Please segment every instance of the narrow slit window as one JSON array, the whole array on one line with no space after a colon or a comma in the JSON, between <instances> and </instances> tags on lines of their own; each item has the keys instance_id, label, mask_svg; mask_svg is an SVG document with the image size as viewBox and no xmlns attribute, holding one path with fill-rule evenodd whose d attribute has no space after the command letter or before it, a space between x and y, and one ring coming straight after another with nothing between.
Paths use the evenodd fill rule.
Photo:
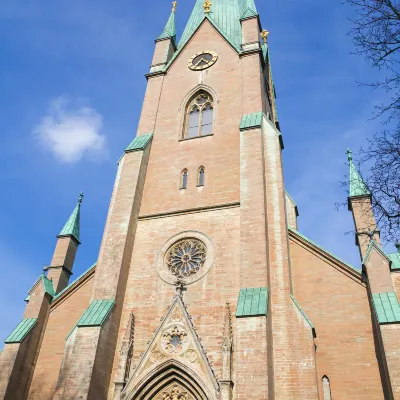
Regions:
<instances>
[{"instance_id":1,"label":"narrow slit window","mask_svg":"<svg viewBox=\"0 0 400 400\"><path fill-rule=\"evenodd\" d=\"M198 175L198 186L204 186L205 176L205 171L204 167L200 167Z\"/></svg>"},{"instance_id":2,"label":"narrow slit window","mask_svg":"<svg viewBox=\"0 0 400 400\"><path fill-rule=\"evenodd\" d=\"M192 138L207 135L211 135L213 132L213 111L214 105L212 97L206 92L202 91L195 96L188 106L187 110L185 134L185 138Z\"/></svg>"},{"instance_id":3,"label":"narrow slit window","mask_svg":"<svg viewBox=\"0 0 400 400\"><path fill-rule=\"evenodd\" d=\"M331 394L330 379L326 376L325 375L322 379L323 398L323 400L330 400L332 399Z\"/></svg>"},{"instance_id":4,"label":"narrow slit window","mask_svg":"<svg viewBox=\"0 0 400 400\"><path fill-rule=\"evenodd\" d=\"M187 189L188 172L189 171L185 170L182 172L181 183L181 189Z\"/></svg>"}]
</instances>

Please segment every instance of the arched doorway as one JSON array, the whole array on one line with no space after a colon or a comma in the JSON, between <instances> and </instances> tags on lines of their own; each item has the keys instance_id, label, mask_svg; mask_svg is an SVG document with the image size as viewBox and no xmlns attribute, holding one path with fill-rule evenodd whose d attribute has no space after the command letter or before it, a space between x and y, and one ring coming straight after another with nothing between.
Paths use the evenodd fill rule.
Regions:
<instances>
[{"instance_id":1,"label":"arched doorway","mask_svg":"<svg viewBox=\"0 0 400 400\"><path fill-rule=\"evenodd\" d=\"M206 387L204 383L190 370L183 364L170 360L157 368L141 379L132 391L125 393L124 399L131 400L215 400L216 398Z\"/></svg>"}]
</instances>

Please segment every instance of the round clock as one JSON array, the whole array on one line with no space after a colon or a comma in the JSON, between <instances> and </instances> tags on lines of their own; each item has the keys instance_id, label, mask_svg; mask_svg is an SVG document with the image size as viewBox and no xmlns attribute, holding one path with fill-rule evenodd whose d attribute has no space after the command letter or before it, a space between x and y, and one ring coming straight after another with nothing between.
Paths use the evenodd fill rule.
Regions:
<instances>
[{"instance_id":1,"label":"round clock","mask_svg":"<svg viewBox=\"0 0 400 400\"><path fill-rule=\"evenodd\" d=\"M202 70L210 67L217 61L218 55L214 52L210 50L206 50L198 53L193 56L189 59L188 66L191 70Z\"/></svg>"}]
</instances>

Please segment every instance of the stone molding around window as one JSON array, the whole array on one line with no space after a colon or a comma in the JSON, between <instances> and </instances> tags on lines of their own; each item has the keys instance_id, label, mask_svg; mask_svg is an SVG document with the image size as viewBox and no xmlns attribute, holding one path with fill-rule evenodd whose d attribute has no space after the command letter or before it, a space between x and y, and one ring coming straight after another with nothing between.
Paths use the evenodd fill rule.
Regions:
<instances>
[{"instance_id":1,"label":"stone molding around window","mask_svg":"<svg viewBox=\"0 0 400 400\"><path fill-rule=\"evenodd\" d=\"M156 258L156 270L161 279L168 284L175 285L178 279L181 279L185 285L188 285L196 282L202 278L207 274L214 264L215 256L215 248L213 243L207 235L197 231L184 231L168 239L161 247L158 251ZM199 267L197 271L187 276L180 277L172 272L174 269L170 267L171 263L167 258L171 255L170 251L181 242L186 240L195 243L197 242L200 248L204 245L204 255L199 263Z\"/></svg>"},{"instance_id":2,"label":"stone molding around window","mask_svg":"<svg viewBox=\"0 0 400 400\"><path fill-rule=\"evenodd\" d=\"M186 107L185 114L185 118L183 130L182 139L192 139L212 135L214 127L214 101L211 94L204 90L200 90L193 96Z\"/></svg>"}]
</instances>

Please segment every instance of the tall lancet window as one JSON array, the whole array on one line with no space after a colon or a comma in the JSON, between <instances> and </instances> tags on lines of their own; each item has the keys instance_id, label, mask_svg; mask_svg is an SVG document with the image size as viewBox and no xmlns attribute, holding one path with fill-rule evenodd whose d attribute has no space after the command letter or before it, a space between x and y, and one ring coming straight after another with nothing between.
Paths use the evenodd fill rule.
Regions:
<instances>
[{"instance_id":1,"label":"tall lancet window","mask_svg":"<svg viewBox=\"0 0 400 400\"><path fill-rule=\"evenodd\" d=\"M198 171L198 186L204 186L205 176L205 168L202 166L201 166Z\"/></svg>"},{"instance_id":2,"label":"tall lancet window","mask_svg":"<svg viewBox=\"0 0 400 400\"><path fill-rule=\"evenodd\" d=\"M213 109L214 105L212 97L207 92L201 91L203 92L198 93L189 104L187 111L185 134L185 137L190 138L198 137L200 136L209 135L213 133Z\"/></svg>"},{"instance_id":3,"label":"tall lancet window","mask_svg":"<svg viewBox=\"0 0 400 400\"><path fill-rule=\"evenodd\" d=\"M180 188L183 189L187 189L188 173L187 169L185 169L182 171L181 180L181 184Z\"/></svg>"},{"instance_id":4,"label":"tall lancet window","mask_svg":"<svg viewBox=\"0 0 400 400\"><path fill-rule=\"evenodd\" d=\"M323 398L323 400L331 400L331 393L330 382L329 378L325 375L322 379Z\"/></svg>"}]
</instances>

